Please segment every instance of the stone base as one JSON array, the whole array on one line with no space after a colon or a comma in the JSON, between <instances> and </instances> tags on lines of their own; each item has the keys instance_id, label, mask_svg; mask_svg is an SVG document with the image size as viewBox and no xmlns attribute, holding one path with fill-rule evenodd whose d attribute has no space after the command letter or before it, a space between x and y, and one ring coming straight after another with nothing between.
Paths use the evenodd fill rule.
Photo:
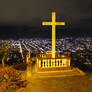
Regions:
<instances>
[{"instance_id":1,"label":"stone base","mask_svg":"<svg viewBox=\"0 0 92 92\"><path fill-rule=\"evenodd\" d=\"M49 67L47 68L39 68L38 67L37 72L43 72L50 71L48 72L53 71L60 71L67 70L71 70L73 68L69 67Z\"/></svg>"},{"instance_id":2,"label":"stone base","mask_svg":"<svg viewBox=\"0 0 92 92\"><path fill-rule=\"evenodd\" d=\"M72 69L68 70L70 69L66 70L58 71L41 71L34 73L33 72L33 77L35 78L38 77L36 78L43 77L60 77L73 76L78 76L85 75L85 73L79 69L78 68L74 68Z\"/></svg>"}]
</instances>

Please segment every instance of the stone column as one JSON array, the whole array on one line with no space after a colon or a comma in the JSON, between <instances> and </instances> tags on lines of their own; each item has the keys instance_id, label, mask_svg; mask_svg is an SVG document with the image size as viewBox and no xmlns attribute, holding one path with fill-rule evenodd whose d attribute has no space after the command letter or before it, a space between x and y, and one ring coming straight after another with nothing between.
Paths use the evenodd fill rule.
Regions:
<instances>
[{"instance_id":1,"label":"stone column","mask_svg":"<svg viewBox=\"0 0 92 92\"><path fill-rule=\"evenodd\" d=\"M52 63L53 63L51 59L51 68L52 66L53 68L53 64Z\"/></svg>"},{"instance_id":2,"label":"stone column","mask_svg":"<svg viewBox=\"0 0 92 92\"><path fill-rule=\"evenodd\" d=\"M70 66L70 58L68 58L67 62L67 66L71 67Z\"/></svg>"},{"instance_id":3,"label":"stone column","mask_svg":"<svg viewBox=\"0 0 92 92\"><path fill-rule=\"evenodd\" d=\"M55 58L53 61L53 67L55 67Z\"/></svg>"},{"instance_id":4,"label":"stone column","mask_svg":"<svg viewBox=\"0 0 92 92\"><path fill-rule=\"evenodd\" d=\"M41 66L41 60L39 60L39 69Z\"/></svg>"},{"instance_id":5,"label":"stone column","mask_svg":"<svg viewBox=\"0 0 92 92\"><path fill-rule=\"evenodd\" d=\"M45 67L47 67L47 60L45 60Z\"/></svg>"}]
</instances>

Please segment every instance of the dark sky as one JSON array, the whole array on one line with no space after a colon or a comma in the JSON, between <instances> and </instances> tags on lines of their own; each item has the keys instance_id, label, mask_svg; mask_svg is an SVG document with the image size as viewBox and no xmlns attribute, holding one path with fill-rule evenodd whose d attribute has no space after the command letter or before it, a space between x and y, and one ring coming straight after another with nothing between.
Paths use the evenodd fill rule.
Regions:
<instances>
[{"instance_id":1,"label":"dark sky","mask_svg":"<svg viewBox=\"0 0 92 92\"><path fill-rule=\"evenodd\" d=\"M13 37L34 37L39 35L40 36L44 34L45 34L45 36L49 35L49 32L40 32L40 31L44 30L48 30L49 31L51 28L48 29L48 27L43 28L41 25L41 23L43 20L48 21L51 17L51 13L52 11L56 11L57 15L57 21L66 21L66 25L65 27L61 27L57 28L59 32L57 32L57 34L61 34L60 37L64 35L70 35L68 36L76 35L76 32L78 36L84 36L88 35L92 36L92 0L1 0L0 3L0 37L12 38ZM59 31L60 30L62 31Z\"/></svg>"}]
</instances>

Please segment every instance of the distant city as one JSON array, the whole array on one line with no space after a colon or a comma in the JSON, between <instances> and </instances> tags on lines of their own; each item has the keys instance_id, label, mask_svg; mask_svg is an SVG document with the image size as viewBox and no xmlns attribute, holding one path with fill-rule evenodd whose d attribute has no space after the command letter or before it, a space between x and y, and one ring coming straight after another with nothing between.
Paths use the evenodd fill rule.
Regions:
<instances>
[{"instance_id":1,"label":"distant city","mask_svg":"<svg viewBox=\"0 0 92 92\"><path fill-rule=\"evenodd\" d=\"M45 53L47 51L51 51L51 45L52 45L51 41L52 41L51 39L41 38L31 38L29 39L25 38L27 39L23 39L15 40L14 39L8 40L0 40L0 46L1 48L5 48L8 52L8 56L6 60L6 63L8 63L8 65L13 65L11 64L25 61L27 54L29 51L29 49L30 47L31 57L32 58L34 62L36 60L34 59L38 53ZM72 66L76 66L80 68L83 68L83 70L92 71L92 67L91 69L92 63L92 38L88 37L90 38L83 38L79 37L75 39L74 39L71 37L64 37L66 38L57 39L56 42L56 52L63 54L61 53L67 53L67 51L70 51L71 53L71 61L73 61Z\"/></svg>"},{"instance_id":2,"label":"distant city","mask_svg":"<svg viewBox=\"0 0 92 92\"><path fill-rule=\"evenodd\" d=\"M32 39L33 38L29 39L25 39L13 40L0 40L0 45L3 46L7 46L7 45L12 48L17 48L23 50L28 50L29 47L31 50L32 51L35 53L44 52L48 50L51 50L51 39L34 38ZM76 52L78 50L88 50L92 51L92 38L78 38L74 39L71 37L72 38L67 37L65 38L57 39L56 42L56 51L62 53L67 50L71 51L72 52Z\"/></svg>"}]
</instances>

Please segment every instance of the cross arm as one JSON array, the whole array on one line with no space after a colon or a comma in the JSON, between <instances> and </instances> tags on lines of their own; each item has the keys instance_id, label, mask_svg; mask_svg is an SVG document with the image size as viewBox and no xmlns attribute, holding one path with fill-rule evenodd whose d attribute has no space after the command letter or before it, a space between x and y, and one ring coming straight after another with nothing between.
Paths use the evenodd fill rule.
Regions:
<instances>
[{"instance_id":1,"label":"cross arm","mask_svg":"<svg viewBox=\"0 0 92 92\"><path fill-rule=\"evenodd\" d=\"M52 22L42 22L43 27L45 25L50 26L48 25L52 25Z\"/></svg>"},{"instance_id":2,"label":"cross arm","mask_svg":"<svg viewBox=\"0 0 92 92\"><path fill-rule=\"evenodd\" d=\"M56 22L56 25L65 25L65 22Z\"/></svg>"}]
</instances>

